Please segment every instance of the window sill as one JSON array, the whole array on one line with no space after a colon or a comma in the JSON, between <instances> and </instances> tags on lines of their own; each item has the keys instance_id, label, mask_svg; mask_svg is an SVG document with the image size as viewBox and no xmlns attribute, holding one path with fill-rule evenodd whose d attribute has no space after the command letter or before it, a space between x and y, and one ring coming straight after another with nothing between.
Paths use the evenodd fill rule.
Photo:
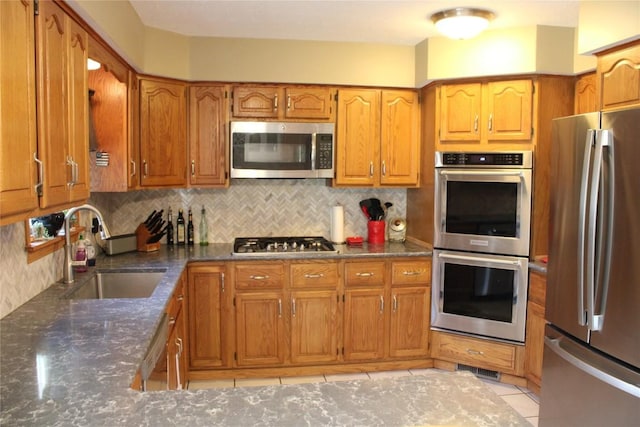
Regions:
<instances>
[{"instance_id":1,"label":"window sill","mask_svg":"<svg viewBox=\"0 0 640 427\"><path fill-rule=\"evenodd\" d=\"M29 264L64 247L65 243L65 239L64 236L58 236L52 239L40 241L27 242L26 246L27 256L27 263ZM73 227L71 230L71 241L74 242L77 240L79 234L85 230L85 227Z\"/></svg>"}]
</instances>

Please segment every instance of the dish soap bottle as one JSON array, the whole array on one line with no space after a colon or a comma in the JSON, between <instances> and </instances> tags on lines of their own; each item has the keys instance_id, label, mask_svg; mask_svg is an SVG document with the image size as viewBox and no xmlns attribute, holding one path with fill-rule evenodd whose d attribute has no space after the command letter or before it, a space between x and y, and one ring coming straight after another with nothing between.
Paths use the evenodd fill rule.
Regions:
<instances>
[{"instance_id":1,"label":"dish soap bottle","mask_svg":"<svg viewBox=\"0 0 640 427\"><path fill-rule=\"evenodd\" d=\"M199 230L200 238L200 246L204 246L208 245L208 228L206 216L206 212L203 204L201 212L201 217Z\"/></svg>"},{"instance_id":2,"label":"dish soap bottle","mask_svg":"<svg viewBox=\"0 0 640 427\"><path fill-rule=\"evenodd\" d=\"M86 272L87 270L86 261L87 263L87 257L86 248L83 235L80 234L75 253L74 262L75 271L80 272Z\"/></svg>"}]
</instances>

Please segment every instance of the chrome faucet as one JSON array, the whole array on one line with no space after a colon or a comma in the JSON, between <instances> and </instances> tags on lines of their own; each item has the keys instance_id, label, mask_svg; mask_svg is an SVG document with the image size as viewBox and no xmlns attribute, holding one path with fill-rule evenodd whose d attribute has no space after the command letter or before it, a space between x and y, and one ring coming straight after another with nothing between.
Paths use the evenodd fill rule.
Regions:
<instances>
[{"instance_id":1,"label":"chrome faucet","mask_svg":"<svg viewBox=\"0 0 640 427\"><path fill-rule=\"evenodd\" d=\"M84 210L88 210L94 213L98 220L102 239L105 240L111 237L111 235L105 223L101 212L93 206L88 204L85 204L80 206L74 207L68 210L64 219L65 245L65 253L63 277L64 283L74 283L74 277L72 263L72 250L70 236L70 219L77 211Z\"/></svg>"}]
</instances>

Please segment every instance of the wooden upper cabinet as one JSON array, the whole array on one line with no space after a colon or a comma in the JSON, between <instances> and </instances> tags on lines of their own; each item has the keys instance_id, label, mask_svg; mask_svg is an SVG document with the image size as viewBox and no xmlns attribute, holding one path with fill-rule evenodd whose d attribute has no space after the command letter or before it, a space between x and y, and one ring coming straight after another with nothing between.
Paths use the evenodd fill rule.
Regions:
<instances>
[{"instance_id":1,"label":"wooden upper cabinet","mask_svg":"<svg viewBox=\"0 0 640 427\"><path fill-rule=\"evenodd\" d=\"M185 186L187 181L186 176L187 153L186 138L187 134L186 95L186 87L184 83L144 77L140 81L139 95L140 99L139 123L140 129L140 156L142 164L141 185L154 187L171 186Z\"/></svg>"},{"instance_id":2,"label":"wooden upper cabinet","mask_svg":"<svg viewBox=\"0 0 640 427\"><path fill-rule=\"evenodd\" d=\"M574 114L580 114L598 111L599 109L597 102L596 89L596 72L581 75L577 80L575 84L574 105Z\"/></svg>"},{"instance_id":3,"label":"wooden upper cabinet","mask_svg":"<svg viewBox=\"0 0 640 427\"><path fill-rule=\"evenodd\" d=\"M334 109L333 106L334 102L333 98L334 90L327 88L286 87L285 92L286 106L284 114L285 118L290 119L316 119L319 121L329 120L333 118Z\"/></svg>"},{"instance_id":4,"label":"wooden upper cabinet","mask_svg":"<svg viewBox=\"0 0 640 427\"><path fill-rule=\"evenodd\" d=\"M533 82L529 79L523 80L495 81L481 83L444 85L440 88L439 109L439 139L435 147L442 150L461 149L491 149L490 146L505 148L515 144L520 148L532 147L533 129Z\"/></svg>"},{"instance_id":5,"label":"wooden upper cabinet","mask_svg":"<svg viewBox=\"0 0 640 427\"><path fill-rule=\"evenodd\" d=\"M420 162L420 109L418 93L414 91L400 91L384 90L381 95L381 146L380 185L398 185L415 186L418 182L418 173Z\"/></svg>"},{"instance_id":6,"label":"wooden upper cabinet","mask_svg":"<svg viewBox=\"0 0 640 427\"><path fill-rule=\"evenodd\" d=\"M443 85L440 92L440 141L461 141L480 142L480 130L482 87L481 83L474 83L470 84L465 84Z\"/></svg>"},{"instance_id":7,"label":"wooden upper cabinet","mask_svg":"<svg viewBox=\"0 0 640 427\"><path fill-rule=\"evenodd\" d=\"M225 187L228 183L227 162L227 152L228 88L224 86L191 85L189 91L189 186Z\"/></svg>"},{"instance_id":8,"label":"wooden upper cabinet","mask_svg":"<svg viewBox=\"0 0 640 427\"><path fill-rule=\"evenodd\" d=\"M34 22L33 1L2 1L0 5L0 25L3 29L0 33L0 76L2 95L0 99L0 177L0 226L22 219L39 206L36 188L38 180L36 164L34 157L37 153L36 136L36 96Z\"/></svg>"},{"instance_id":9,"label":"wooden upper cabinet","mask_svg":"<svg viewBox=\"0 0 640 427\"><path fill-rule=\"evenodd\" d=\"M296 119L322 121L333 121L334 115L333 101L334 89L326 87L284 86L268 85L261 85L257 86L233 86L233 106L232 111L233 117L244 118L278 119L283 120Z\"/></svg>"},{"instance_id":10,"label":"wooden upper cabinet","mask_svg":"<svg viewBox=\"0 0 640 427\"><path fill-rule=\"evenodd\" d=\"M345 89L339 91L338 102L338 113L336 131L336 174L335 183L340 185L371 186L375 184L374 173L378 163L380 138L380 91L371 89Z\"/></svg>"},{"instance_id":11,"label":"wooden upper cabinet","mask_svg":"<svg viewBox=\"0 0 640 427\"><path fill-rule=\"evenodd\" d=\"M410 90L343 89L339 91L336 133L336 176L334 184L340 186L417 186L419 182L418 173L420 161L420 109L417 92Z\"/></svg>"},{"instance_id":12,"label":"wooden upper cabinet","mask_svg":"<svg viewBox=\"0 0 640 427\"><path fill-rule=\"evenodd\" d=\"M640 105L640 41L621 49L609 52L598 57L597 72L597 86L599 103L601 110L620 108Z\"/></svg>"},{"instance_id":13,"label":"wooden upper cabinet","mask_svg":"<svg viewBox=\"0 0 640 427\"><path fill-rule=\"evenodd\" d=\"M76 202L88 198L89 194L88 159L88 77L86 66L88 55L88 34L70 18L55 3L43 0L39 5L39 14L36 21L38 95L37 100L38 122L38 155L43 163L43 185L40 204L42 208Z\"/></svg>"}]
</instances>

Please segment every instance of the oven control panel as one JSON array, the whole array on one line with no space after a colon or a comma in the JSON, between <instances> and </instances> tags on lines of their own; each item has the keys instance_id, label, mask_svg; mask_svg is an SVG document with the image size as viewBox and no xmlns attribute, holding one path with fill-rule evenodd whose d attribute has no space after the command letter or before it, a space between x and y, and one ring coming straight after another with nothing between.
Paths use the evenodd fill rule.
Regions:
<instances>
[{"instance_id":1,"label":"oven control panel","mask_svg":"<svg viewBox=\"0 0 640 427\"><path fill-rule=\"evenodd\" d=\"M532 151L525 151L523 152L436 152L436 167L462 167L471 166L475 167L480 166L501 167L524 168L531 168Z\"/></svg>"}]
</instances>

